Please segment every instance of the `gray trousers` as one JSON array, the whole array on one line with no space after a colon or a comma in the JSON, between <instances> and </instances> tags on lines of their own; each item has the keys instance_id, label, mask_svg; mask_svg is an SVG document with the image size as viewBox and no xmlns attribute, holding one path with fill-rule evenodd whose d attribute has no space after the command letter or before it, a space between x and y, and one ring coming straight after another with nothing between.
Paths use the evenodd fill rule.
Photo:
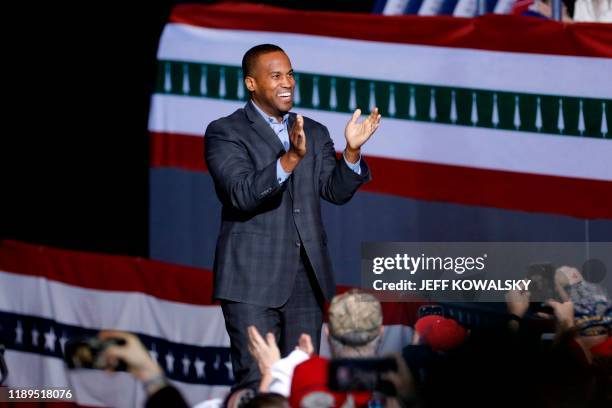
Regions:
<instances>
[{"instance_id":1,"label":"gray trousers","mask_svg":"<svg viewBox=\"0 0 612 408\"><path fill-rule=\"evenodd\" d=\"M263 337L269 332L274 333L282 358L293 351L301 334L305 333L311 336L315 350L318 354L321 335L324 299L305 252L303 250L291 296L285 304L278 308L273 308L223 300L221 302L227 331L230 337L231 349L231 359L234 377L236 382L232 389L249 388L257 390L261 377L257 364L249 352L247 326L254 325Z\"/></svg>"}]
</instances>

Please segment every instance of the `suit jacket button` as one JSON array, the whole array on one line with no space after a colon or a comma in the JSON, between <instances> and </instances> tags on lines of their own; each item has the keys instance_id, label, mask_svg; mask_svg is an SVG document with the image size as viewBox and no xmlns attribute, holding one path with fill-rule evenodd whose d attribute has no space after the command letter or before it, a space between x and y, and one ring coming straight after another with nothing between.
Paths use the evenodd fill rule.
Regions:
<instances>
[{"instance_id":1,"label":"suit jacket button","mask_svg":"<svg viewBox=\"0 0 612 408\"><path fill-rule=\"evenodd\" d=\"M292 211L296 214L299 214L300 213L300 209L295 209Z\"/></svg>"},{"instance_id":2,"label":"suit jacket button","mask_svg":"<svg viewBox=\"0 0 612 408\"><path fill-rule=\"evenodd\" d=\"M301 246L301 242L298 240L296 240L295 243L296 247L300 247Z\"/></svg>"}]
</instances>

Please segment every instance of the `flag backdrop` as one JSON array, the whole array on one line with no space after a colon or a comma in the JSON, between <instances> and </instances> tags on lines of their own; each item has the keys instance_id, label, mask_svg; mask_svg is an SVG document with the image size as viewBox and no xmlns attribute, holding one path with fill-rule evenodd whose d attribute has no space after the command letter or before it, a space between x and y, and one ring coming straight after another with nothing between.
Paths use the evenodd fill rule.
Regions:
<instances>
[{"instance_id":1,"label":"flag backdrop","mask_svg":"<svg viewBox=\"0 0 612 408\"><path fill-rule=\"evenodd\" d=\"M246 50L259 43L276 43L287 51L297 75L294 110L328 126L338 152L345 148L343 129L353 109L379 107L383 116L381 127L362 150L374 176L347 205L337 207L323 202L323 215L338 283L358 286L361 241L612 241L612 143L607 125L612 123L612 26L603 24L562 24L545 20L515 16L489 15L475 19L443 17L388 16L291 11L264 6L235 4L176 6L163 33L158 52L159 73L150 111L151 173L150 249L152 258L180 264L211 268L220 220L220 206L204 161L204 131L210 122L243 106L248 96L242 83L241 58Z\"/></svg>"},{"instance_id":2,"label":"flag backdrop","mask_svg":"<svg viewBox=\"0 0 612 408\"><path fill-rule=\"evenodd\" d=\"M229 356L229 341L220 307L212 302L212 275L210 271L137 258L94 254L56 249L5 240L0 245L0 341L7 349L5 356L9 371L8 386L42 390L51 387L67 387L71 389L79 406L143 407L144 394L141 385L124 372L113 376L98 370L68 371L62 359L65 343L70 338L95 335L102 328L115 328L136 333L172 382L192 404L214 397L224 397L233 381ZM417 303L385 303L383 307L385 334L382 347L387 351L397 351L411 339L411 329L416 317ZM324 346L322 353L328 355L328 349Z\"/></svg>"},{"instance_id":3,"label":"flag backdrop","mask_svg":"<svg viewBox=\"0 0 612 408\"><path fill-rule=\"evenodd\" d=\"M379 107L384 117L382 126L363 151L375 178L344 207L322 206L338 283L349 286L359 285L359 247L365 241L612 241L612 144L607 126L611 121L612 29L606 25L588 24L563 25L547 21L506 16L487 16L476 19L392 17L287 11L269 7L235 4L176 6L160 41L158 76L150 114L151 159L150 244L152 261L58 250L12 242L0 243L0 342L6 345L10 385L28 387L71 386L80 405L130 407L142 403L142 389L125 373L112 378L99 371L70 373L60 359L66 338L112 327L135 332L191 403L224 393L231 382L228 341L219 307L210 303L212 262L221 209L203 159L206 124L243 106L247 96L241 80L240 63L243 53L254 44L272 42L287 50L298 76L294 110L328 125L338 151L344 147L343 128L353 109ZM387 351L406 343L415 317L414 304L384 304Z\"/></svg>"}]
</instances>

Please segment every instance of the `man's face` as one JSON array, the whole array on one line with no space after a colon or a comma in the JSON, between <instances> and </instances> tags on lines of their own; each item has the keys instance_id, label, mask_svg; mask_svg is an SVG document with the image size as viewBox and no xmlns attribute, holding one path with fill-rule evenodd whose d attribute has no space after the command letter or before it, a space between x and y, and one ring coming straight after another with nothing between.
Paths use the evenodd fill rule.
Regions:
<instances>
[{"instance_id":1,"label":"man's face","mask_svg":"<svg viewBox=\"0 0 612 408\"><path fill-rule=\"evenodd\" d=\"M284 52L277 51L260 55L257 60L254 71L251 75L246 77L245 82L247 87L252 93L252 98L263 111L272 116L280 119L286 113L291 110L293 103L293 94L295 85L295 81L292 67L289 59Z\"/></svg>"}]
</instances>

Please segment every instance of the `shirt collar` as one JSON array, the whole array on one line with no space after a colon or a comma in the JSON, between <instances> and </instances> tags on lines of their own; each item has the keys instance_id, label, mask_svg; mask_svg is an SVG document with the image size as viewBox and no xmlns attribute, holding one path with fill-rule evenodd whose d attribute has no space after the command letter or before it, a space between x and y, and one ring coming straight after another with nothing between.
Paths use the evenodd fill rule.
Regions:
<instances>
[{"instance_id":1,"label":"shirt collar","mask_svg":"<svg viewBox=\"0 0 612 408\"><path fill-rule=\"evenodd\" d=\"M276 125L281 124L277 122L276 118L270 116L266 113L251 99L250 102L269 125ZM287 113L283 116L282 120L282 124L286 126L289 117L289 113Z\"/></svg>"}]
</instances>

